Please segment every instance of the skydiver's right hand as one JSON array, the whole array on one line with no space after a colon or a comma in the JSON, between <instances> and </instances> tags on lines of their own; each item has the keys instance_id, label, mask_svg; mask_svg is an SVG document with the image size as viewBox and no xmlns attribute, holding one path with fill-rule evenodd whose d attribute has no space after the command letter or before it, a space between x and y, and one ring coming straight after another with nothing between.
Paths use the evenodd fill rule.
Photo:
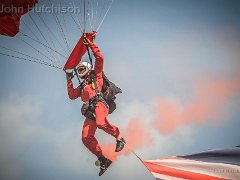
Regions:
<instances>
[{"instance_id":1,"label":"skydiver's right hand","mask_svg":"<svg viewBox=\"0 0 240 180\"><path fill-rule=\"evenodd\" d=\"M83 44L87 46L89 46L89 44L93 43L86 37L84 37L84 41Z\"/></svg>"},{"instance_id":2,"label":"skydiver's right hand","mask_svg":"<svg viewBox=\"0 0 240 180\"><path fill-rule=\"evenodd\" d=\"M72 80L74 76L73 73L74 72L66 72L66 77L67 81L68 81Z\"/></svg>"}]
</instances>

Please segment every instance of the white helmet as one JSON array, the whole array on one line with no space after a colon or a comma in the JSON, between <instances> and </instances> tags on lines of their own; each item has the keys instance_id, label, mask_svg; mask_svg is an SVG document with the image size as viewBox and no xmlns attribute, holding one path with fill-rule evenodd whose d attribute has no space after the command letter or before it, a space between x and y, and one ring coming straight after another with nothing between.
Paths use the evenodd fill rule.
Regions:
<instances>
[{"instance_id":1,"label":"white helmet","mask_svg":"<svg viewBox=\"0 0 240 180\"><path fill-rule=\"evenodd\" d=\"M86 62L84 62L80 63L76 68L77 72L77 74L80 78L84 78L84 76L88 74L92 69L92 67L90 63Z\"/></svg>"}]
</instances>

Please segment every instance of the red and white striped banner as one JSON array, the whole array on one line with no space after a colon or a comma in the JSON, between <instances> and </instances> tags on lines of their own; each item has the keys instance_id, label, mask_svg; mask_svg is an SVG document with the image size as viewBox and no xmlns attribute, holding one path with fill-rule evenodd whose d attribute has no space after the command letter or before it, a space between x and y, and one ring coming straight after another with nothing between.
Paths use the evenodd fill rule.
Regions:
<instances>
[{"instance_id":1,"label":"red and white striped banner","mask_svg":"<svg viewBox=\"0 0 240 180\"><path fill-rule=\"evenodd\" d=\"M223 180L225 179L240 180L240 147L233 147L235 148L223 149L219 149L215 150L207 151L201 153L184 156L176 156L168 158L155 160L143 161L143 162L156 179L177 180L187 179L192 180Z\"/></svg>"}]
</instances>

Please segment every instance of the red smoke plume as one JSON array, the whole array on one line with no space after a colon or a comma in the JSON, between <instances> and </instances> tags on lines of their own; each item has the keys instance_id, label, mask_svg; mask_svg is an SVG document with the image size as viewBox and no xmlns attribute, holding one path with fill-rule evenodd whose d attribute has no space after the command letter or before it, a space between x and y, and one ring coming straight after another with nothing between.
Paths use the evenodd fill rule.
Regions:
<instances>
[{"instance_id":1,"label":"red smoke plume","mask_svg":"<svg viewBox=\"0 0 240 180\"><path fill-rule=\"evenodd\" d=\"M157 107L154 112L154 119L150 120L149 123L145 123L142 118L135 118L131 119L125 129L121 130L122 134L126 141L129 147L135 150L148 146L152 145L154 142L151 132L155 129L161 133L166 134L174 133L177 128L187 124L197 124L207 122L215 123L216 124L227 118L226 117L227 112L226 109L227 104L232 97L239 94L240 90L240 76L234 80L223 79L219 80L206 80L196 83L193 89L193 99L185 103L181 103L174 101L167 100L163 98L157 98ZM114 161L120 155L127 155L132 151L126 146L123 151L119 153L114 152L115 148L115 144L111 143L112 144L107 144L102 147L104 154L109 158Z\"/></svg>"},{"instance_id":2,"label":"red smoke plume","mask_svg":"<svg viewBox=\"0 0 240 180\"><path fill-rule=\"evenodd\" d=\"M135 118L130 120L126 128L126 129L121 130L122 134L122 135L126 141L128 146L132 148L134 150L139 149L145 146L148 146L153 144L153 138L151 134L151 130L146 123L139 118ZM131 151L128 147L125 147L123 151L118 153L116 153L114 152L115 148L115 144L111 144L113 143L105 145L101 148L103 149L103 153L110 159L114 161L120 155L127 155L132 152Z\"/></svg>"},{"instance_id":3,"label":"red smoke plume","mask_svg":"<svg viewBox=\"0 0 240 180\"><path fill-rule=\"evenodd\" d=\"M200 123L208 121L215 122L215 123L219 122L225 118L227 112L224 110L230 98L236 95L240 92L240 76L234 80L222 79L224 80L206 80L196 84L194 88L194 98L190 101L184 104L182 103L178 103L164 99L158 99L157 102L158 106L156 110L156 116L153 122L154 126L159 132L167 134L171 133L175 131L177 127L190 123Z\"/></svg>"}]
</instances>

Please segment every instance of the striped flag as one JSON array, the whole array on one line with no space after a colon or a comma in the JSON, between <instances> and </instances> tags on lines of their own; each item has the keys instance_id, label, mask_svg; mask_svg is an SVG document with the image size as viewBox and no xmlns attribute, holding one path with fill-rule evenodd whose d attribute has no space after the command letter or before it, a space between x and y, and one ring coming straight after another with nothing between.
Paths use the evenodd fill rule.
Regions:
<instances>
[{"instance_id":1,"label":"striped flag","mask_svg":"<svg viewBox=\"0 0 240 180\"><path fill-rule=\"evenodd\" d=\"M240 180L240 147L232 147L234 148L223 149L219 149L211 150L195 154L184 156L176 156L168 158L153 160L143 161L144 164L157 180L181 180L185 179L192 180L226 180L224 179Z\"/></svg>"}]
</instances>

